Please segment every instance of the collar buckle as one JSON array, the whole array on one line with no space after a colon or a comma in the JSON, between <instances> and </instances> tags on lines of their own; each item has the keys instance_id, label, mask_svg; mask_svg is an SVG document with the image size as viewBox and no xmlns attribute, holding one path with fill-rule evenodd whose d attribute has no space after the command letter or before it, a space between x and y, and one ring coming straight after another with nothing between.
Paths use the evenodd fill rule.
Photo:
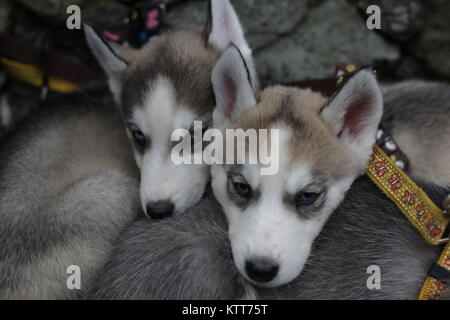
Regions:
<instances>
[{"instance_id":1,"label":"collar buckle","mask_svg":"<svg viewBox=\"0 0 450 320\"><path fill-rule=\"evenodd\" d=\"M442 237L439 241L440 246L442 244L446 244L450 242L450 226L447 226L446 230L444 232Z\"/></svg>"}]
</instances>

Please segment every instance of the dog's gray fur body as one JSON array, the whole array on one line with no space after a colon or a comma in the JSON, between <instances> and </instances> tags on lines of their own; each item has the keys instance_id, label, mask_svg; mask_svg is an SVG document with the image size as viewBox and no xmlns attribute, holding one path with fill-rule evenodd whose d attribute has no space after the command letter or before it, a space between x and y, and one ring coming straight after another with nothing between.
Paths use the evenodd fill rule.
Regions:
<instances>
[{"instance_id":1,"label":"dog's gray fur body","mask_svg":"<svg viewBox=\"0 0 450 320\"><path fill-rule=\"evenodd\" d=\"M179 216L159 221L153 221L146 219L141 219L132 224L124 233L117 245L112 259L101 273L99 278L90 293L89 298L94 299L195 299L203 298L214 299L232 298L236 299L244 295L244 281L237 272L232 261L227 235L226 220L222 214L220 206L213 197L207 196L199 204Z\"/></svg>"},{"instance_id":2,"label":"dog's gray fur body","mask_svg":"<svg viewBox=\"0 0 450 320\"><path fill-rule=\"evenodd\" d=\"M96 89L89 93L72 95L62 103L43 108L13 130L0 147L0 268L0 299L49 299L74 298L81 295L89 285L95 273L102 267L122 229L134 219L139 212L138 174L122 121L107 90ZM69 276L66 271L70 265L78 265L81 270L81 290L68 290L66 283Z\"/></svg>"},{"instance_id":3,"label":"dog's gray fur body","mask_svg":"<svg viewBox=\"0 0 450 320\"><path fill-rule=\"evenodd\" d=\"M450 186L450 88L449 84L412 80L390 85L383 86L384 110L382 124L389 130L401 149L410 159L410 175L421 180L444 186Z\"/></svg>"},{"instance_id":4,"label":"dog's gray fur body","mask_svg":"<svg viewBox=\"0 0 450 320\"><path fill-rule=\"evenodd\" d=\"M441 248L428 245L389 199L366 177L361 177L354 184L339 207L333 214L316 240L312 252L304 269L298 278L289 284L281 287L268 289L255 289L253 297L265 299L416 299L421 286L432 263L437 259ZM227 232L227 225L220 208L211 198L205 198L200 204L184 214L166 221L154 222L143 220L134 223L123 235L113 255L89 296L98 299L231 299L252 297L250 286L243 281L232 261ZM381 273L381 289L368 290L366 282L371 274L366 269L372 265L379 265ZM441 199L447 190L428 186L427 190L434 201Z\"/></svg>"}]
</instances>

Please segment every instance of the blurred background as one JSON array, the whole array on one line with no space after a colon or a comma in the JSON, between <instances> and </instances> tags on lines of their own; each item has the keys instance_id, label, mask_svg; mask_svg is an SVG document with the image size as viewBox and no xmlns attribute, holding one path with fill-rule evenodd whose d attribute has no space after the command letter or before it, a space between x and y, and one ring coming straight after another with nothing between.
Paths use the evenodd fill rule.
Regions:
<instances>
[{"instance_id":1,"label":"blurred background","mask_svg":"<svg viewBox=\"0 0 450 320\"><path fill-rule=\"evenodd\" d=\"M404 79L417 78L450 82L450 1L445 0L236 0L231 0L239 15L254 53L262 84L331 77L338 63L351 63L359 66L372 64L377 68L379 78L383 81L398 81ZM64 60L87 69L81 80L101 77L101 72L87 49L81 31L67 29L65 25L69 16L66 12L67 7L74 4L80 7L82 21L91 21L112 40L138 47L166 28L187 28L201 30L206 17L206 0L95 0L0 0L0 33L9 37L0 44L0 57L12 40L21 42L41 52L60 53ZM43 88L18 81L7 72L3 61L1 78L0 123L4 132L43 101ZM366 26L366 8L374 3L381 8L381 30L369 31ZM149 19L155 23L148 25Z\"/></svg>"}]
</instances>

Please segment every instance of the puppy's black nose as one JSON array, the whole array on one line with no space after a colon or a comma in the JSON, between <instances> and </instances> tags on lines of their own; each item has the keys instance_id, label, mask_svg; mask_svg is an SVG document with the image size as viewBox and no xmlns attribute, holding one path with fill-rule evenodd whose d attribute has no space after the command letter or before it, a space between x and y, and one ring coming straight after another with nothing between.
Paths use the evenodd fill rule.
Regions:
<instances>
[{"instance_id":1,"label":"puppy's black nose","mask_svg":"<svg viewBox=\"0 0 450 320\"><path fill-rule=\"evenodd\" d=\"M247 260L245 267L247 274L252 280L263 283L268 282L274 279L278 272L279 266L273 262L269 260L265 259L256 259L254 260Z\"/></svg>"},{"instance_id":2,"label":"puppy's black nose","mask_svg":"<svg viewBox=\"0 0 450 320\"><path fill-rule=\"evenodd\" d=\"M167 217L173 214L174 208L174 206L172 202L168 200L160 200L162 201L150 202L148 203L146 208L147 214L150 218L155 219L162 219Z\"/></svg>"}]
</instances>

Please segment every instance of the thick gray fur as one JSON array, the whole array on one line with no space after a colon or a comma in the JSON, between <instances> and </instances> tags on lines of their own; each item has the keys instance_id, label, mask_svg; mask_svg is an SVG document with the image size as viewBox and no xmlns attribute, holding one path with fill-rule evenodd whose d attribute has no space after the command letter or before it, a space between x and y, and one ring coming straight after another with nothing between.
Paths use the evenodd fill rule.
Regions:
<instances>
[{"instance_id":1,"label":"thick gray fur","mask_svg":"<svg viewBox=\"0 0 450 320\"><path fill-rule=\"evenodd\" d=\"M196 299L206 297L210 299L232 298L237 299L245 294L244 282L236 271L232 260L226 228L226 219L221 213L221 206L210 197L206 197L196 206L180 216L160 221L151 220L144 218L137 221L130 226L122 236L114 251L113 257L101 274L95 285L90 292L89 299Z\"/></svg>"},{"instance_id":2,"label":"thick gray fur","mask_svg":"<svg viewBox=\"0 0 450 320\"><path fill-rule=\"evenodd\" d=\"M0 151L0 299L57 299L76 298L82 296L96 273L106 261L121 230L135 219L139 211L137 172L122 120L105 89L96 89L89 93L72 95L64 102L43 108L13 130L1 143ZM81 267L81 290L68 290L66 283L69 274L65 272L70 264Z\"/></svg>"},{"instance_id":3,"label":"thick gray fur","mask_svg":"<svg viewBox=\"0 0 450 320\"><path fill-rule=\"evenodd\" d=\"M263 299L416 299L428 270L440 253L440 248L427 245L418 233L390 200L366 177L361 177L354 183L340 207L334 212L316 241L309 259L301 275L293 282L283 287L271 289L256 289L255 295ZM175 218L159 222L144 220L134 223L124 234L114 252L113 257L99 277L87 298L104 299L224 299L249 298L249 285L242 280L233 264L226 231L226 222L219 207L213 200L206 198L198 206ZM366 283L368 278L367 267L377 264L381 270L381 290L368 290ZM441 200L447 190L436 187L426 187L434 201Z\"/></svg>"},{"instance_id":4,"label":"thick gray fur","mask_svg":"<svg viewBox=\"0 0 450 320\"><path fill-rule=\"evenodd\" d=\"M402 150L410 159L411 165L410 174L415 178L443 186L450 186L450 84L412 80L383 87L384 109L382 124L391 131L392 135Z\"/></svg>"}]
</instances>

